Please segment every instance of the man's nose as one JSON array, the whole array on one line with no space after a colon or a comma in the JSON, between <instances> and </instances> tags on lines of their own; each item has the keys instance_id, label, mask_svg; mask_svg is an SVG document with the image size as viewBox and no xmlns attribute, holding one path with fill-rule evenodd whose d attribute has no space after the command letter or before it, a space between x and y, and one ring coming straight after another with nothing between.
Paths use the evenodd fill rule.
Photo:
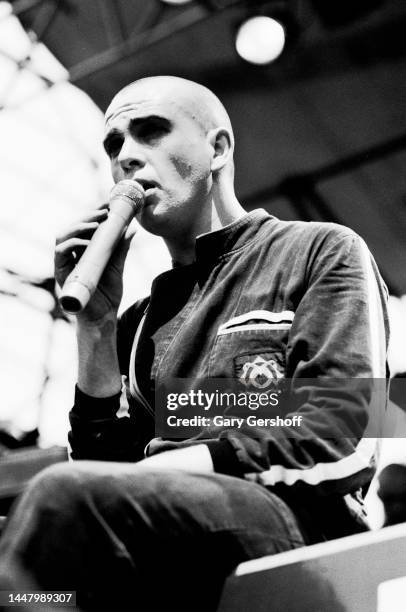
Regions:
<instances>
[{"instance_id":1,"label":"man's nose","mask_svg":"<svg viewBox=\"0 0 406 612\"><path fill-rule=\"evenodd\" d=\"M146 161L145 157L140 146L132 139L125 139L118 156L118 162L123 170L126 172L132 171L141 168L145 165Z\"/></svg>"}]
</instances>

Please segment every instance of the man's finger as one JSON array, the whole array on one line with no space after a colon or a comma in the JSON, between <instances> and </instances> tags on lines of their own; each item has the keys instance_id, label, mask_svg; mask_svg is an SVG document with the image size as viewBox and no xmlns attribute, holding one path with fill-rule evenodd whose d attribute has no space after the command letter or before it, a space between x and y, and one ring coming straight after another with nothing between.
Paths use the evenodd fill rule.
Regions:
<instances>
[{"instance_id":1,"label":"man's finger","mask_svg":"<svg viewBox=\"0 0 406 612\"><path fill-rule=\"evenodd\" d=\"M72 226L63 234L56 239L56 246L72 238L77 237L91 237L100 224L96 220L91 222L83 222L76 225Z\"/></svg>"},{"instance_id":2,"label":"man's finger","mask_svg":"<svg viewBox=\"0 0 406 612\"><path fill-rule=\"evenodd\" d=\"M71 238L57 245L55 249L55 258L57 259L66 257L70 258L77 247L87 247L90 242L90 239L75 238Z\"/></svg>"},{"instance_id":3,"label":"man's finger","mask_svg":"<svg viewBox=\"0 0 406 612\"><path fill-rule=\"evenodd\" d=\"M86 212L84 215L77 219L76 223L84 222L99 221L107 217L108 213L108 204L104 202L104 204L92 210Z\"/></svg>"}]
</instances>

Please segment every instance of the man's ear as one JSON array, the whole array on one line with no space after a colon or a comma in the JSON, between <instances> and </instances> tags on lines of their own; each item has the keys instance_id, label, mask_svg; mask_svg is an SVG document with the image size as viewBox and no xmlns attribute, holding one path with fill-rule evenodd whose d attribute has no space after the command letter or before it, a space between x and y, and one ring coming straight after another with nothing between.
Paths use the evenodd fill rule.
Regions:
<instances>
[{"instance_id":1,"label":"man's ear","mask_svg":"<svg viewBox=\"0 0 406 612\"><path fill-rule=\"evenodd\" d=\"M213 151L211 166L211 171L214 172L221 170L233 155L233 137L230 131L226 128L222 127L218 127L209 131L208 135L208 139Z\"/></svg>"}]
</instances>

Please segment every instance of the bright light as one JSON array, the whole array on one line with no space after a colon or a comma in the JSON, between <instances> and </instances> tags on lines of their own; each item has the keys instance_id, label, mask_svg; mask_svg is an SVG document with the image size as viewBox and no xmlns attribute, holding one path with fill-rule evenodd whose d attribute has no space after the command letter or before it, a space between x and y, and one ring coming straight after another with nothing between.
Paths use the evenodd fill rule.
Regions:
<instances>
[{"instance_id":1,"label":"bright light","mask_svg":"<svg viewBox=\"0 0 406 612\"><path fill-rule=\"evenodd\" d=\"M265 16L256 16L245 21L239 28L236 39L236 49L239 55L245 60L254 64L263 65L274 61L281 53L285 44L285 31L281 24L273 18Z\"/></svg>"},{"instance_id":2,"label":"bright light","mask_svg":"<svg viewBox=\"0 0 406 612\"><path fill-rule=\"evenodd\" d=\"M192 0L162 0L164 3L174 5L179 5L186 4Z\"/></svg>"}]
</instances>

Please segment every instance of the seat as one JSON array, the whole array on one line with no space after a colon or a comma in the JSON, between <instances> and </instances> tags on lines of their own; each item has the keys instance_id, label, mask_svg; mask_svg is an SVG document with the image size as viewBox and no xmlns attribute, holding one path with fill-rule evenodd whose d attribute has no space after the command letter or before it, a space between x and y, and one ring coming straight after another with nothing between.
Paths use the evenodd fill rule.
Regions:
<instances>
[{"instance_id":1,"label":"seat","mask_svg":"<svg viewBox=\"0 0 406 612\"><path fill-rule=\"evenodd\" d=\"M240 564L225 583L218 612L327 612L394 612L406 609L406 522L374 532L369 532L257 559Z\"/></svg>"}]
</instances>

